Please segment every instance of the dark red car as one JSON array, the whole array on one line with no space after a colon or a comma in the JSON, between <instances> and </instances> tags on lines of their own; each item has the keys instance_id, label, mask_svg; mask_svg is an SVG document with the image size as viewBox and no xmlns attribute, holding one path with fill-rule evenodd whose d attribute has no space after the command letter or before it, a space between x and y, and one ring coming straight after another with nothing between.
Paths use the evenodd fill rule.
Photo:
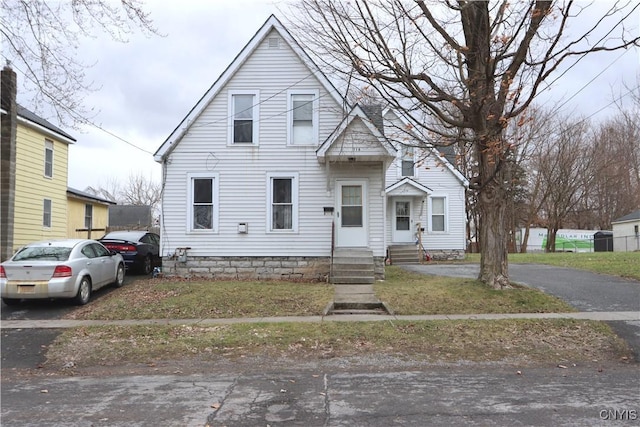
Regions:
<instances>
[{"instance_id":1,"label":"dark red car","mask_svg":"<svg viewBox=\"0 0 640 427\"><path fill-rule=\"evenodd\" d=\"M159 249L160 240L158 235L154 233L146 231L114 231L108 233L99 240L107 249L115 251L121 254L124 260L127 269L131 271L135 271L142 274L148 275L152 273L154 267L161 264Z\"/></svg>"}]
</instances>

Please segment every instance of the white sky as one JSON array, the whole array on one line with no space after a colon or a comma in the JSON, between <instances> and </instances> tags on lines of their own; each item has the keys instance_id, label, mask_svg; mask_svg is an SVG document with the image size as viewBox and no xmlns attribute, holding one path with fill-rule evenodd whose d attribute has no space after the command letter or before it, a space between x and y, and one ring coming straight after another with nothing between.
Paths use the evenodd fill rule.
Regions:
<instances>
[{"instance_id":1,"label":"white sky","mask_svg":"<svg viewBox=\"0 0 640 427\"><path fill-rule=\"evenodd\" d=\"M86 74L102 89L86 97L86 106L100 111L93 121L130 144L94 127L84 127L82 131L66 130L78 140L70 149L68 186L81 190L89 186L105 186L115 180L124 183L130 175L138 173L155 180L160 181L160 167L151 156L271 14L276 14L286 25L286 19L277 8L287 10L285 3L266 0L185 0L181 1L147 0L146 5L156 26L166 37L147 38L141 35L132 36L129 43L123 44L104 38L85 40L80 53L87 63L96 63ZM541 95L541 99L566 100L582 87L587 87L564 106L563 110L589 116L611 103L613 97L625 92L624 85L634 86L640 65L640 54L636 50L599 54L586 59L555 83L551 90ZM614 111L611 107L593 116L593 120L604 119ZM630 23L640 28L640 16ZM605 6L610 2L600 1L595 6ZM590 83L606 67L606 71Z\"/></svg>"}]
</instances>

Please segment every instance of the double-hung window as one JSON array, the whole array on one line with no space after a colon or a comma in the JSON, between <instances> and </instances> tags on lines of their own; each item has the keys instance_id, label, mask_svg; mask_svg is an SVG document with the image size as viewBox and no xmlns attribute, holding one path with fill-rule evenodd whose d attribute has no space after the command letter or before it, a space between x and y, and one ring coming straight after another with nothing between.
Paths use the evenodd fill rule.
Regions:
<instances>
[{"instance_id":1,"label":"double-hung window","mask_svg":"<svg viewBox=\"0 0 640 427\"><path fill-rule=\"evenodd\" d=\"M229 125L230 132L229 139L231 144L258 144L258 138L259 102L259 93L256 91L231 91L229 101L230 118L231 122Z\"/></svg>"},{"instance_id":2,"label":"double-hung window","mask_svg":"<svg viewBox=\"0 0 640 427\"><path fill-rule=\"evenodd\" d=\"M89 204L85 204L85 218L84 222L85 226L86 229L90 230L92 229L93 209L93 205Z\"/></svg>"},{"instance_id":3,"label":"double-hung window","mask_svg":"<svg viewBox=\"0 0 640 427\"><path fill-rule=\"evenodd\" d=\"M44 163L44 176L48 178L53 178L53 151L54 145L53 147L53 142L49 140L45 140Z\"/></svg>"},{"instance_id":4,"label":"double-hung window","mask_svg":"<svg viewBox=\"0 0 640 427\"><path fill-rule=\"evenodd\" d=\"M401 177L407 177L407 176L411 177L415 175L415 165L414 148L409 146L403 146L401 152Z\"/></svg>"},{"instance_id":5,"label":"double-hung window","mask_svg":"<svg viewBox=\"0 0 640 427\"><path fill-rule=\"evenodd\" d=\"M318 117L319 91L288 91L288 143L291 145L315 145L318 141Z\"/></svg>"},{"instance_id":6,"label":"double-hung window","mask_svg":"<svg viewBox=\"0 0 640 427\"><path fill-rule=\"evenodd\" d=\"M43 227L50 228L52 224L52 201L49 199L44 199L43 204Z\"/></svg>"},{"instance_id":7,"label":"double-hung window","mask_svg":"<svg viewBox=\"0 0 640 427\"><path fill-rule=\"evenodd\" d=\"M218 178L217 174L200 175L198 174L189 174L189 220L188 227L189 231L217 231L218 213Z\"/></svg>"},{"instance_id":8,"label":"double-hung window","mask_svg":"<svg viewBox=\"0 0 640 427\"><path fill-rule=\"evenodd\" d=\"M298 225L298 173L274 173L268 175L268 192L269 196L268 217L268 228L270 232L291 231L297 231Z\"/></svg>"},{"instance_id":9,"label":"double-hung window","mask_svg":"<svg viewBox=\"0 0 640 427\"><path fill-rule=\"evenodd\" d=\"M446 197L437 197L433 196L429 198L429 210L430 214L429 221L429 231L434 232L447 232L447 201Z\"/></svg>"}]
</instances>

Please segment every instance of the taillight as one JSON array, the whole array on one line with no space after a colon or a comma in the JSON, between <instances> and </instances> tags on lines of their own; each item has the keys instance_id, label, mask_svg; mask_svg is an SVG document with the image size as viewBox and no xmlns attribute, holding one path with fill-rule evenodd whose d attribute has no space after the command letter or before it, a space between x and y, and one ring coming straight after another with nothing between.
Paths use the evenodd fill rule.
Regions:
<instances>
[{"instance_id":1,"label":"taillight","mask_svg":"<svg viewBox=\"0 0 640 427\"><path fill-rule=\"evenodd\" d=\"M72 271L71 267L63 265L57 265L55 269L53 275L54 278L68 277L72 276Z\"/></svg>"},{"instance_id":2,"label":"taillight","mask_svg":"<svg viewBox=\"0 0 640 427\"><path fill-rule=\"evenodd\" d=\"M132 252L136 251L136 247L132 245L120 244L105 244L105 247L110 250L114 250L120 252Z\"/></svg>"},{"instance_id":3,"label":"taillight","mask_svg":"<svg viewBox=\"0 0 640 427\"><path fill-rule=\"evenodd\" d=\"M4 267L0 265L0 278L6 278L6 273Z\"/></svg>"}]
</instances>

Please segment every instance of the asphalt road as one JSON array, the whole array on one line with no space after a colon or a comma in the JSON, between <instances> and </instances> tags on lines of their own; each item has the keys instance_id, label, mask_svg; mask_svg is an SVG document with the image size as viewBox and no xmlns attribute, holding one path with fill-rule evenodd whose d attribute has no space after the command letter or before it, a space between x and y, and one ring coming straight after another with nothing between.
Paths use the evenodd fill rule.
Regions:
<instances>
[{"instance_id":1,"label":"asphalt road","mask_svg":"<svg viewBox=\"0 0 640 427\"><path fill-rule=\"evenodd\" d=\"M638 365L617 365L603 369L592 367L543 368L487 367L478 366L428 367L410 370L395 371L384 366L368 372L341 368L335 366L312 369L287 369L269 373L207 372L197 375L156 375L105 377L35 378L24 381L2 381L2 426L35 426L245 426L421 426L465 425L470 426L555 426L640 425L640 393Z\"/></svg>"},{"instance_id":2,"label":"asphalt road","mask_svg":"<svg viewBox=\"0 0 640 427\"><path fill-rule=\"evenodd\" d=\"M593 273L581 270L534 264L515 264L509 263L509 278L514 282L537 288L551 295L557 296L580 311L640 311L640 282L613 276ZM402 267L408 270L425 274L469 278L476 278L479 273L479 264L423 264L421 265L407 265ZM622 321L608 322L618 335L627 341L634 353L636 362L640 360L640 319L632 321Z\"/></svg>"}]
</instances>

